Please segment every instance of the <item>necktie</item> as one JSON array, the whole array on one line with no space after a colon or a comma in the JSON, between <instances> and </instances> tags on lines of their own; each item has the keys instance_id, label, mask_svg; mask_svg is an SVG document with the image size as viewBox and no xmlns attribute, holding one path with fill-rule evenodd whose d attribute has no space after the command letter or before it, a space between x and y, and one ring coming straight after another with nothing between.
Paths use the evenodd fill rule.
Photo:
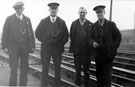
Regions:
<instances>
[{"instance_id":1,"label":"necktie","mask_svg":"<svg viewBox=\"0 0 135 87\"><path fill-rule=\"evenodd\" d=\"M52 17L52 23L56 22L55 21L54 17L53 19Z\"/></svg>"},{"instance_id":2,"label":"necktie","mask_svg":"<svg viewBox=\"0 0 135 87\"><path fill-rule=\"evenodd\" d=\"M103 26L104 25L104 21L102 20L100 20L99 23L100 26Z\"/></svg>"},{"instance_id":3,"label":"necktie","mask_svg":"<svg viewBox=\"0 0 135 87\"><path fill-rule=\"evenodd\" d=\"M21 22L22 19L21 16L18 16L18 18Z\"/></svg>"}]
</instances>

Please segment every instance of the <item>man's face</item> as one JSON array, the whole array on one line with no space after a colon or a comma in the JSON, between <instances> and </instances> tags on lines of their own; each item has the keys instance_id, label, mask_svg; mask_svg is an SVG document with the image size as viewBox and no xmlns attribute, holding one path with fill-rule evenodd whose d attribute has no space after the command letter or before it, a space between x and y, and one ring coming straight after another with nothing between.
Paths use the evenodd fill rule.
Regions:
<instances>
[{"instance_id":1,"label":"man's face","mask_svg":"<svg viewBox=\"0 0 135 87\"><path fill-rule=\"evenodd\" d=\"M21 15L23 13L24 7L16 7L15 10L18 15Z\"/></svg>"},{"instance_id":2,"label":"man's face","mask_svg":"<svg viewBox=\"0 0 135 87\"><path fill-rule=\"evenodd\" d=\"M49 11L50 11L50 15L53 17L57 16L58 10L58 8L50 8Z\"/></svg>"},{"instance_id":3,"label":"man's face","mask_svg":"<svg viewBox=\"0 0 135 87\"><path fill-rule=\"evenodd\" d=\"M79 13L80 18L83 19L84 19L87 13L85 10L80 10Z\"/></svg>"},{"instance_id":4,"label":"man's face","mask_svg":"<svg viewBox=\"0 0 135 87\"><path fill-rule=\"evenodd\" d=\"M96 12L98 19L104 19L104 17L105 11L103 9L101 10L96 11Z\"/></svg>"}]
</instances>

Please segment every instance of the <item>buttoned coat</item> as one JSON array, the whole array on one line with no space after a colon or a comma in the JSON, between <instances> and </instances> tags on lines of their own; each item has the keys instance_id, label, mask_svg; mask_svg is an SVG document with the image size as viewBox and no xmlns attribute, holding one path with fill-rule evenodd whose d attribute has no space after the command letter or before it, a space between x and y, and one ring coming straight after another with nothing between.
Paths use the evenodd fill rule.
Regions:
<instances>
[{"instance_id":1,"label":"buttoned coat","mask_svg":"<svg viewBox=\"0 0 135 87\"><path fill-rule=\"evenodd\" d=\"M10 50L13 50L11 49L15 47L19 47L19 39L21 42L21 38L19 38L20 34L20 32L19 27L20 29L19 22L20 24L19 20L20 21L17 17L16 14L14 14L8 17L7 18L4 25L3 29L2 40L2 49L7 48ZM24 45L23 43L24 50L28 52L32 52L32 48L35 48L35 41L32 28L31 22L29 18L24 15L23 16L24 24L24 28L26 28L25 39L26 39Z\"/></svg>"},{"instance_id":2,"label":"buttoned coat","mask_svg":"<svg viewBox=\"0 0 135 87\"><path fill-rule=\"evenodd\" d=\"M70 43L70 47L69 52L73 53L71 52L75 53L79 50L77 49L81 47L78 47L77 43L80 38L81 41L81 38L77 37L75 37L77 30L78 32L77 25L78 27L80 23L78 18L77 20L73 21L72 25L71 23L70 34L70 38L71 42ZM86 36L85 41L82 41L86 44L84 49L86 49L83 51L89 51L90 54L89 42L88 44L89 40L88 42L88 32L92 24L90 21L86 20L86 21L83 26L84 26L84 31L86 32ZM78 38L76 41L75 38Z\"/></svg>"},{"instance_id":3,"label":"buttoned coat","mask_svg":"<svg viewBox=\"0 0 135 87\"><path fill-rule=\"evenodd\" d=\"M50 44L55 43L55 47L58 51L63 52L64 50L64 46L65 44L68 40L69 35L67 27L64 20L63 20L59 17L58 16L55 22L57 22L57 24L59 32L58 36L56 36L52 41L51 34L51 29L49 27L53 26L51 24L50 16L47 17L43 19L42 19L37 28L35 34L37 38L41 43L41 51L43 47L44 48L47 50L48 50L52 49L48 47L53 45Z\"/></svg>"},{"instance_id":4,"label":"buttoned coat","mask_svg":"<svg viewBox=\"0 0 135 87\"><path fill-rule=\"evenodd\" d=\"M104 46L105 44L106 54L106 59L107 57L106 62L112 62L115 55L116 55L118 47L120 46L121 38L121 34L118 28L117 28L115 23L107 20L105 18L104 27L104 32L105 42ZM97 22L93 24L89 32L89 43L90 45L93 49L92 51L93 57L96 57L98 53L98 50L94 48L93 48L93 44L94 42L98 42L99 38L99 34L100 30L98 27L98 20Z\"/></svg>"}]
</instances>

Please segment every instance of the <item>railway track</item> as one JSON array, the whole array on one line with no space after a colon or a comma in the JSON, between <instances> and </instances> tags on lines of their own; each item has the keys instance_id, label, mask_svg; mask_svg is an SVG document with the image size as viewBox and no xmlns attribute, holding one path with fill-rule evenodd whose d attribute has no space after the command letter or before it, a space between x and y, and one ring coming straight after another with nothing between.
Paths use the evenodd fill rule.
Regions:
<instances>
[{"instance_id":1,"label":"railway track","mask_svg":"<svg viewBox=\"0 0 135 87\"><path fill-rule=\"evenodd\" d=\"M128 49L129 50L120 48L119 47L117 55L124 56L128 56L126 57L131 56L129 57L135 56L135 51ZM67 46L65 49L66 54L67 53L69 52L69 48ZM72 55L71 53L70 55ZM38 49L39 49L39 48L38 47Z\"/></svg>"},{"instance_id":2,"label":"railway track","mask_svg":"<svg viewBox=\"0 0 135 87\"><path fill-rule=\"evenodd\" d=\"M121 57L127 57L131 58L135 60L135 45L131 45L130 47L130 45L121 44L120 49L119 47L117 55ZM65 47L64 51L67 53L69 54L67 55L71 55L71 56L73 55L67 52L69 52L69 47ZM37 50L38 51L40 51L40 44L36 44ZM125 47L123 46L125 45Z\"/></svg>"},{"instance_id":3,"label":"railway track","mask_svg":"<svg viewBox=\"0 0 135 87\"><path fill-rule=\"evenodd\" d=\"M61 65L63 77L62 79L62 83L64 87L77 87L73 82L73 81L72 78L73 80L72 75L74 78L75 70L75 69L71 67L66 65L68 62L64 61L63 60ZM29 68L32 73L38 77L40 77L41 73L42 65L41 67L40 61L40 57L39 57L35 54L31 54L30 60L28 61L30 61L29 64ZM8 58L9 59L7 55L4 55L4 53L1 53L0 56L1 56L0 59L5 61L8 62ZM90 82L95 83L90 85L93 87L94 87L96 83L96 77L93 75L91 75L90 78L92 81ZM124 86L117 84L112 82L112 87L124 87ZM54 79L54 73L50 72L49 74L51 81ZM50 68L54 68L53 67L53 63L51 60ZM83 76L83 71L82 73L82 78ZM50 69L52 70L54 69Z\"/></svg>"},{"instance_id":4,"label":"railway track","mask_svg":"<svg viewBox=\"0 0 135 87\"><path fill-rule=\"evenodd\" d=\"M74 68L74 64L72 63L67 62L63 60L62 62L62 66L61 67L65 72L63 73L67 74L68 78L69 76L71 80L71 77L73 80L74 78L72 78L73 76L74 77L75 69ZM91 68L90 67L90 72L94 72L94 74L91 74L90 78L92 79L90 80L93 80L95 84L96 79L95 74L95 69ZM112 86L121 87L125 87L116 83L112 82ZM36 55L32 54L31 56L33 56L36 60L37 58L40 59L40 57ZM82 71L82 78L84 76ZM51 65L53 65L53 62L51 62ZM93 61L92 64L95 64ZM65 56L67 55L63 55L63 57Z\"/></svg>"},{"instance_id":5,"label":"railway track","mask_svg":"<svg viewBox=\"0 0 135 87\"><path fill-rule=\"evenodd\" d=\"M114 66L113 69L113 75L112 73L113 80L114 83L112 83L113 85L115 83L115 85L117 82L117 86L119 84L124 84L122 82L128 82L134 83L135 81L134 79L135 73L134 71L122 68ZM65 60L66 60L67 57L68 60L69 57L73 57L71 56L63 55L63 57L66 57L66 58L63 59L62 64L67 66L73 69L74 69L74 64L73 63L64 61ZM95 70L96 72L95 67L95 63L93 60L91 63L92 65L91 66L94 66L94 68L91 67L90 70L91 73L94 77L95 75ZM36 56L37 55L31 55L34 56L36 58L41 58ZM72 71L71 69L70 72ZM72 74L74 73L69 73ZM67 70L66 72L68 72ZM70 77L72 77L71 75ZM119 81L123 81L121 82ZM133 87L132 85L131 87Z\"/></svg>"},{"instance_id":6,"label":"railway track","mask_svg":"<svg viewBox=\"0 0 135 87\"><path fill-rule=\"evenodd\" d=\"M38 63L34 60L30 59L29 62L30 63L29 66L30 73L33 73L31 74L40 78L41 74L42 68L41 64L36 64ZM64 79L61 79L61 84L62 82L63 87L78 87L76 85ZM0 60L2 60L8 63L9 62L9 58L8 55L7 55L2 52L0 52ZM54 80L54 74L51 70L49 73L49 79L51 83L55 83L53 82ZM50 87L52 87L51 85Z\"/></svg>"},{"instance_id":7,"label":"railway track","mask_svg":"<svg viewBox=\"0 0 135 87\"><path fill-rule=\"evenodd\" d=\"M130 52L127 50L123 50L125 51L119 51L120 54L117 54L121 56L116 56L115 61L114 59L114 64L112 77L113 77L112 87L135 87L135 85L130 86L126 84L126 85L122 83L126 83L125 82L129 84L130 83L135 83L135 61L134 56L135 52L134 51ZM73 58L72 54L66 52L66 53L63 54L63 60L61 65L62 71L63 76L64 76L62 80L62 85L63 83L64 87L76 87L73 82L75 71L73 62ZM40 77L41 73L42 65L41 67L40 61L40 57L38 53L36 54L31 54L30 60L30 64L29 67L31 72L35 75L39 77ZM96 72L95 67L95 63L93 60L91 63L91 66L90 70L91 74L90 78L91 78L93 84L90 84L93 86L91 87L95 86L96 83L95 70ZM53 63L51 60L50 69L51 67L51 72L49 74L51 80L55 79L54 78L54 73L52 73L53 67ZM2 54L1 55L3 58L2 59L7 61L8 63L8 56L6 56ZM38 51L40 51L40 47L38 44L38 48L37 46ZM83 76L83 71L82 73L82 78ZM127 57L124 56L129 56Z\"/></svg>"},{"instance_id":8,"label":"railway track","mask_svg":"<svg viewBox=\"0 0 135 87\"><path fill-rule=\"evenodd\" d=\"M124 83L125 87L135 87L135 84L132 83L135 83L135 57L134 59L135 55L135 51L131 51L126 49L127 50L119 49L118 51L118 55L115 57L114 62L113 72L112 76L114 81L115 82L122 85L123 85ZM62 58L66 61L63 61L63 65L64 64L70 67L74 68L73 59L72 55L73 56L71 53L68 53L68 48L65 49L65 54L63 54L63 57L65 58ZM93 74L95 75L95 62L93 61L90 63L92 64L92 68L90 69ZM127 84L131 83L130 84L130 85Z\"/></svg>"},{"instance_id":9,"label":"railway track","mask_svg":"<svg viewBox=\"0 0 135 87\"><path fill-rule=\"evenodd\" d=\"M135 71L135 59L131 57L126 57L118 55L116 57L115 55L114 62L114 66L115 66L127 69ZM72 62L73 60L73 55L70 53L66 53L62 54L66 57L65 60L65 61ZM67 57L68 57L68 58L67 59Z\"/></svg>"},{"instance_id":10,"label":"railway track","mask_svg":"<svg viewBox=\"0 0 135 87\"><path fill-rule=\"evenodd\" d=\"M124 72L126 72L125 75L127 73L126 77L127 75L127 77L130 76L133 80L134 82L135 76L135 59L130 58L132 59L126 57L122 57L116 56L114 59L114 67L118 67L119 68L114 68L114 72L116 69L118 71L117 69L121 69L119 71L121 70ZM71 55L65 54L64 55L64 60L72 63L73 61L73 57ZM92 64L95 65L95 63L96 62L92 61ZM132 73L132 78L131 76Z\"/></svg>"}]
</instances>

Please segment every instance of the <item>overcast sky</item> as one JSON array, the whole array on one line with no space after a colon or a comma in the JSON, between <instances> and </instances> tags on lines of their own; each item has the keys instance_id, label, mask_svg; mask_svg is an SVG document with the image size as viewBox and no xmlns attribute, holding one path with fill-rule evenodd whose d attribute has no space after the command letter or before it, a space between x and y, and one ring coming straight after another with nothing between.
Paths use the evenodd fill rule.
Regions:
<instances>
[{"instance_id":1,"label":"overcast sky","mask_svg":"<svg viewBox=\"0 0 135 87\"><path fill-rule=\"evenodd\" d=\"M25 7L24 14L30 18L32 22L33 30L35 30L41 19L42 19L48 16L49 14L48 8L47 4L51 2L56 2L60 3L58 15L59 16L63 19L64 19L67 25L68 29L69 29L72 22L73 21L79 17L78 12L79 7L84 7L87 9L88 13L86 17L86 18L92 22L95 22L97 19L95 12L93 11L93 7L98 6L96 5L101 5L101 4L106 6L106 12L105 16L108 20L109 19L110 7L110 0L22 0L25 4ZM120 30L131 29L135 28L134 27L134 23L135 17L134 19L135 7L135 0L113 0L113 8L112 21L114 21L117 25ZM15 2L20 0L1 0L0 7L1 12L0 17L0 32L2 31L3 25L7 16L13 15L15 11L14 10L12 7Z\"/></svg>"}]
</instances>

